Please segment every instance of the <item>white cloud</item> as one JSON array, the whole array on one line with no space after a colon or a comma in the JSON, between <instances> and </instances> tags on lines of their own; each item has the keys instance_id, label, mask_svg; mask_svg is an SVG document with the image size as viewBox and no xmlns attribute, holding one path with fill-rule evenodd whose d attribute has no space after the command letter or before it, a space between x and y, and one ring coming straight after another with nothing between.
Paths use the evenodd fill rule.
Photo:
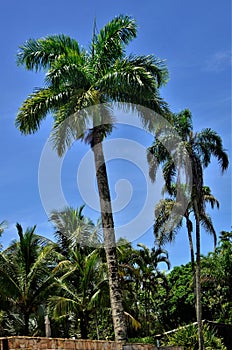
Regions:
<instances>
[{"instance_id":1,"label":"white cloud","mask_svg":"<svg viewBox=\"0 0 232 350\"><path fill-rule=\"evenodd\" d=\"M205 71L216 72L220 72L224 70L228 67L231 66L231 53L228 51L218 51L213 54L206 60L204 69Z\"/></svg>"}]
</instances>

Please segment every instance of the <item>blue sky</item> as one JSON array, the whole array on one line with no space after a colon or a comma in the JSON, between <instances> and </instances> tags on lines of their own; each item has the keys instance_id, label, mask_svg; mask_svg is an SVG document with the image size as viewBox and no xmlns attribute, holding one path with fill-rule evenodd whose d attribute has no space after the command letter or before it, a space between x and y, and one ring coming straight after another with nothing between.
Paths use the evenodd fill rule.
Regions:
<instances>
[{"instance_id":1,"label":"blue sky","mask_svg":"<svg viewBox=\"0 0 232 350\"><path fill-rule=\"evenodd\" d=\"M2 237L2 243L6 244L16 237L15 222L19 222L25 227L37 224L37 233L51 236L53 231L41 201L38 184L38 169L42 151L50 132L51 120L44 122L39 133L24 137L15 129L14 120L20 105L34 87L41 86L43 75L30 72L16 66L16 54L19 46L30 38L37 38L51 34L64 33L77 39L82 46L87 47L91 39L94 17L96 17L98 30L117 14L127 14L133 16L138 24L138 37L128 46L128 51L137 54L153 54L166 60L171 80L161 91L162 96L169 104L173 111L177 112L188 107L193 115L194 128L196 131L206 127L212 128L222 136L225 149L231 151L231 0L216 1L209 0L189 2L181 0L147 0L143 1L133 0L111 2L104 0L93 1L87 0L79 4L74 0L61 1L55 0L33 2L26 0L19 2L14 0L2 1L0 5L1 47L0 115L1 145L1 159L0 188L1 196L0 221L5 220L9 221L9 228ZM218 233L222 230L231 230L231 174L230 169L222 176L214 160L205 174L205 184L209 185L221 204L220 210L209 211ZM126 215L137 215L139 209L135 206L144 199L143 186L139 184L144 180L144 174L138 169L134 169L134 164L125 167L116 159L109 162L109 173L113 199L117 196L114 186L118 179L124 179L130 197L131 186L137 190L126 214L122 211L115 221L124 220ZM74 206L80 206L83 202L76 188L78 165L88 150L83 146L75 145L65 157L62 173L62 184L67 203ZM185 233L181 231L175 244L168 246L172 266L189 261L189 252ZM213 240L202 232L202 250L204 254L213 249ZM143 237L139 237L138 241L151 245L154 240L150 229ZM124 137L126 131L117 129L112 137ZM95 219L99 214L87 207L85 211L85 215L93 215ZM148 143L150 142L149 134L140 136ZM122 174L123 169L127 169L127 174Z\"/></svg>"}]
</instances>

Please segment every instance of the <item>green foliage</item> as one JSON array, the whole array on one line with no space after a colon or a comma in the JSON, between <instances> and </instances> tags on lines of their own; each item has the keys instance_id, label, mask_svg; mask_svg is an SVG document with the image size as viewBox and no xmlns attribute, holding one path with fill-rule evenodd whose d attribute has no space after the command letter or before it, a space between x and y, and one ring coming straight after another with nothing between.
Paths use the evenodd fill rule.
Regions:
<instances>
[{"instance_id":1,"label":"green foliage","mask_svg":"<svg viewBox=\"0 0 232 350\"><path fill-rule=\"evenodd\" d=\"M208 313L208 319L210 319L225 323L232 324L232 291L231 287L232 283L232 239L231 241L232 232L224 232L221 233L219 245L217 247L214 252L207 254L209 255L202 260L202 285L204 305L207 307Z\"/></svg>"},{"instance_id":2,"label":"green foliage","mask_svg":"<svg viewBox=\"0 0 232 350\"><path fill-rule=\"evenodd\" d=\"M69 232L73 239L64 245L62 239L57 241L59 246L50 246L51 242L41 236L35 234L35 228L23 230L21 226L17 225L19 236L19 240L10 245L7 249L0 253L0 268L2 272L0 276L0 335L25 334L25 320L23 316L28 301L28 331L30 335L44 336L44 316L49 312L52 331L52 336L71 337L81 337L86 334L93 339L107 339L112 340L114 336L110 308L109 289L107 280L106 259L103 249L87 249L73 243L77 237ZM118 243L118 253L120 284L122 289L124 307L127 317L128 334L131 342L148 343L154 343L153 336L195 321L194 299L191 263L175 267L168 273L161 273L158 266L162 262L168 262L166 252L154 247L152 249L140 244L136 249L124 239L120 239ZM201 258L202 271L201 275L202 289L203 319L230 324L232 323L232 307L231 291L232 269L232 232L221 232L219 243L215 251ZM178 341L181 346L185 341L187 347L197 341L195 327L189 326L184 328L169 337L170 342ZM207 349L225 349L218 338L205 326L205 337ZM82 217L83 222L89 223L88 219ZM81 209L71 213L81 214ZM63 248L65 255L61 255Z\"/></svg>"},{"instance_id":3,"label":"green foliage","mask_svg":"<svg viewBox=\"0 0 232 350\"><path fill-rule=\"evenodd\" d=\"M198 338L197 327L194 325L187 325L189 326L182 327L177 330L171 334L167 336L167 340L162 342L162 345L169 345L184 346L184 349L189 350L198 350ZM205 350L226 350L226 348L221 339L212 331L208 325L204 325L203 327L203 331Z\"/></svg>"},{"instance_id":4,"label":"green foliage","mask_svg":"<svg viewBox=\"0 0 232 350\"><path fill-rule=\"evenodd\" d=\"M149 336L151 337L148 336L147 337L139 338L129 338L127 342L130 343L134 343L149 344L156 344L156 342L153 337Z\"/></svg>"},{"instance_id":5,"label":"green foliage","mask_svg":"<svg viewBox=\"0 0 232 350\"><path fill-rule=\"evenodd\" d=\"M166 329L169 329L177 327L181 325L195 321L194 293L193 286L193 281L192 274L191 263L175 267L173 269L169 274L168 272L167 278L169 289L168 295L160 300L160 317Z\"/></svg>"},{"instance_id":6,"label":"green foliage","mask_svg":"<svg viewBox=\"0 0 232 350\"><path fill-rule=\"evenodd\" d=\"M47 239L41 236L35 234L35 227L27 228L24 233L21 225L16 225L20 241L16 241L0 254L0 289L1 307L4 312L4 320L7 321L5 327L10 334L20 334L28 335L33 327L30 327L30 318L37 313L42 304L46 306L49 287L51 286L53 279L52 270L56 263L58 257L51 242Z\"/></svg>"},{"instance_id":7,"label":"green foliage","mask_svg":"<svg viewBox=\"0 0 232 350\"><path fill-rule=\"evenodd\" d=\"M80 332L82 338L86 339L88 335L90 316L97 313L96 308L104 305L103 302L104 292L107 291L108 283L106 280L106 270L101 262L98 250L94 250L90 254L86 255L84 250L76 249L73 251L69 250L69 260L63 261L57 267L57 271L61 269L62 273L61 277L56 279L54 283L55 290L54 295L49 296L49 306L52 311L52 317L56 320L69 317L73 322L76 328L73 331L75 336Z\"/></svg>"}]
</instances>

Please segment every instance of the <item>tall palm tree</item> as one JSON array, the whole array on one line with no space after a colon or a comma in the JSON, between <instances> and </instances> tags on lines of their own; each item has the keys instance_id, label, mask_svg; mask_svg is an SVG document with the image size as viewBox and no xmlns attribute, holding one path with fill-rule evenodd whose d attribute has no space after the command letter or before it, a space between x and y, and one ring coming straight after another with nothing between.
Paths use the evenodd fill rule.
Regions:
<instances>
[{"instance_id":1,"label":"tall palm tree","mask_svg":"<svg viewBox=\"0 0 232 350\"><path fill-rule=\"evenodd\" d=\"M196 310L198 325L199 350L204 350L204 343L202 331L201 298L200 271L200 229L201 217L205 212L203 188L203 169L208 167L213 155L218 161L223 173L227 168L229 163L227 154L223 148L221 137L216 132L209 128L207 128L197 133L193 133L192 117L189 110L185 110L177 114L173 114L171 122L173 127L180 136L188 152L192 169L192 184L191 203L195 219L196 247ZM149 148L148 161L150 164L150 174L153 181L159 164L163 165L163 172L167 189L172 194L172 184L176 182L179 186L179 175L171 156L159 140L155 140L154 144ZM156 163L154 160L154 155L156 158ZM171 137L170 133L167 137Z\"/></svg>"},{"instance_id":2,"label":"tall palm tree","mask_svg":"<svg viewBox=\"0 0 232 350\"><path fill-rule=\"evenodd\" d=\"M53 137L54 145L59 155L63 154L73 141L78 139L83 140L89 144L93 150L100 203L105 248L108 267L111 304L115 335L115 340L126 340L125 320L123 311L121 293L118 278L116 246L110 193L102 144L103 139L112 131L112 113L106 105L98 105L107 102L126 102L130 104L139 104L152 109L160 113L165 113L167 106L161 98L158 91L159 87L167 81L167 71L163 62L151 55L147 56L126 56L125 47L136 35L137 27L134 19L128 16L118 15L101 29L98 34L95 29L92 40L88 51L81 48L76 40L64 35L54 35L36 40L30 39L21 47L18 56L18 64L24 66L29 70L42 70L46 71L45 82L45 87L35 90L24 102L20 108L16 120L16 125L23 134L35 133L40 127L41 122L50 111L54 117ZM152 120L143 114L140 109L133 105L139 112L144 125L149 128L153 127ZM86 130L90 119L92 123L92 127ZM82 110L92 106L91 110Z\"/></svg>"},{"instance_id":3,"label":"tall palm tree","mask_svg":"<svg viewBox=\"0 0 232 350\"><path fill-rule=\"evenodd\" d=\"M32 228L28 228L24 233L21 225L16 225L19 237L19 240L14 243L0 254L0 295L3 296L10 310L14 310L23 320L23 329L21 329L21 334L25 335L29 335L29 323L30 315L38 309L42 304L46 304L47 296L47 291L52 281L51 267L54 266L56 255L53 245L49 244L49 240L41 236L35 235L35 226Z\"/></svg>"}]
</instances>

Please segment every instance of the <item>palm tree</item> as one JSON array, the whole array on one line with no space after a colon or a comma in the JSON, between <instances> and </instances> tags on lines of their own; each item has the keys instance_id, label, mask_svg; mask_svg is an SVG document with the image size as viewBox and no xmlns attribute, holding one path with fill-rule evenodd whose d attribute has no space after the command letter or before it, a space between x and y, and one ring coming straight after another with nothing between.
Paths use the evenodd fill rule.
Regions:
<instances>
[{"instance_id":1,"label":"palm tree","mask_svg":"<svg viewBox=\"0 0 232 350\"><path fill-rule=\"evenodd\" d=\"M179 230L184 224L184 218L187 231L188 239L189 243L192 273L193 279L194 291L195 301L196 299L196 289L195 266L195 256L192 236L193 230L193 223L191 219L191 214L193 213L193 209L191 201L189 203L181 220L180 219L176 225L176 218L174 213L173 215L173 209L175 205L176 201L176 186L172 184L172 194L171 198L162 199L155 207L155 217L154 232L158 245L162 246L169 242L173 242ZM213 235L214 241L214 247L216 247L217 236L211 219L209 215L205 211L201 213L200 218L201 225L205 228L206 232ZM213 196L209 187L204 185L202 190L204 199L204 206L206 203L210 203L212 209L216 206L219 210L219 203L217 199Z\"/></svg>"},{"instance_id":2,"label":"palm tree","mask_svg":"<svg viewBox=\"0 0 232 350\"><path fill-rule=\"evenodd\" d=\"M90 315L94 316L96 313L97 305L99 307L99 301L107 296L102 294L107 290L108 284L106 277L106 271L100 258L98 249L93 250L90 254L86 255L77 248L69 252L69 259L60 262L55 269L55 273L61 273L61 277L57 278L54 284L56 292L49 299L49 304L52 310L54 319L58 319L64 317L72 318L75 324L72 336L76 333L79 325L82 340L83 339L87 339L89 329Z\"/></svg>"},{"instance_id":3,"label":"palm tree","mask_svg":"<svg viewBox=\"0 0 232 350\"><path fill-rule=\"evenodd\" d=\"M136 35L137 28L134 19L128 16L119 15L107 24L97 34L95 28L89 51L81 49L77 41L64 35L55 35L36 40L30 39L21 47L18 56L18 64L23 65L29 70L37 71L42 69L46 72L45 81L45 87L34 91L24 102L20 108L16 120L16 125L23 134L35 133L40 127L41 122L50 111L54 117L53 138L54 146L60 156L65 152L66 148L71 146L73 140L85 140L93 149L100 204L105 248L108 267L111 304L115 335L115 340L126 340L125 320L123 310L121 292L118 279L117 259L113 217L112 213L110 192L102 144L103 139L112 131L112 111L103 103L110 102L127 102L128 104L139 104L152 109L160 113L165 113L167 106L160 97L158 91L159 87L167 81L167 71L163 62L151 55L147 56L125 56L125 47ZM148 119L136 105L129 105L133 108L137 109L144 125L149 128L153 127L152 120ZM87 131L87 125L91 119L92 127ZM92 110L85 110L89 106Z\"/></svg>"},{"instance_id":4,"label":"palm tree","mask_svg":"<svg viewBox=\"0 0 232 350\"><path fill-rule=\"evenodd\" d=\"M14 243L0 254L0 294L4 299L7 306L8 304L8 310L13 310L16 321L18 313L20 316L23 329L19 332L24 335L29 335L29 323L30 315L34 313L41 305L46 304L47 296L47 292L52 280L51 267L55 265L56 255L53 246L48 239L35 234L35 226L32 228L27 228L25 232L23 232L22 226L18 224L16 225L19 237L19 241ZM48 264L50 264L50 269L48 268Z\"/></svg>"},{"instance_id":5,"label":"palm tree","mask_svg":"<svg viewBox=\"0 0 232 350\"><path fill-rule=\"evenodd\" d=\"M201 299L200 270L200 228L201 218L205 211L203 187L203 169L208 167L213 155L218 161L223 173L227 168L229 163L227 155L223 148L221 137L216 132L209 128L207 128L197 133L193 133L192 117L189 110L185 110L177 114L173 114L171 121L174 129L178 132L184 144L189 156L192 168L192 183L191 204L195 219L196 245L196 309L198 325L199 345L199 350L204 350L204 344L202 330ZM171 156L158 139L153 144L149 149L148 157L148 161L150 164L150 174L152 179L154 180L158 165L163 164L163 172L167 189L169 193L172 193L172 184L176 182L179 187L179 175ZM156 162L154 162L154 155L156 158ZM167 137L171 137L170 133Z\"/></svg>"},{"instance_id":6,"label":"palm tree","mask_svg":"<svg viewBox=\"0 0 232 350\"><path fill-rule=\"evenodd\" d=\"M70 249L72 249L78 246L85 250L90 252L93 248L101 245L99 232L100 230L100 221L95 226L91 219L83 215L84 204L78 208L67 207L60 211L54 210L51 212L50 219L53 222L55 230L56 230L55 235L57 242L61 249L61 253L66 257L68 257Z\"/></svg>"},{"instance_id":7,"label":"palm tree","mask_svg":"<svg viewBox=\"0 0 232 350\"><path fill-rule=\"evenodd\" d=\"M159 247L157 248L153 247L151 250L145 245L141 243L137 245L140 249L137 252L133 262L138 266L135 268L137 277L137 282L140 284L136 286L139 290L141 288L143 303L145 311L145 318L146 336L150 336L150 320L152 304L153 298L152 297L157 291L160 284L166 288L167 284L166 278L164 273L160 271L158 265L161 263L165 263L169 270L170 266L170 263L168 259L168 255L167 251Z\"/></svg>"}]
</instances>

